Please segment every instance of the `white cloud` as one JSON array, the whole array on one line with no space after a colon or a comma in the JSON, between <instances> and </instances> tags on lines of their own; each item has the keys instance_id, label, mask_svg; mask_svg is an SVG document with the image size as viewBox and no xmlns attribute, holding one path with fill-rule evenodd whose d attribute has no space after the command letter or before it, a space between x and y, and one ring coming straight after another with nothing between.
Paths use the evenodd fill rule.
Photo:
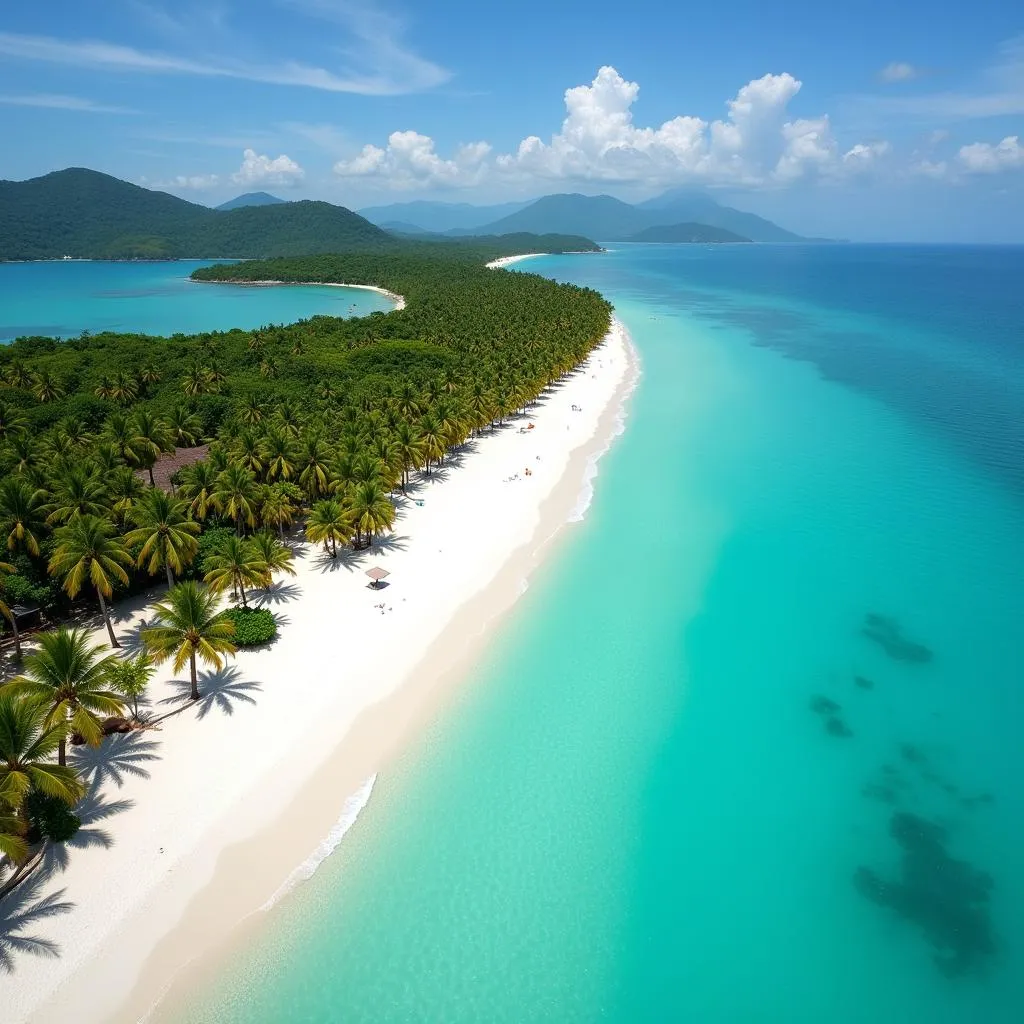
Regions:
<instances>
[{"instance_id":1,"label":"white cloud","mask_svg":"<svg viewBox=\"0 0 1024 1024\"><path fill-rule=\"evenodd\" d=\"M708 122L694 115L679 115L654 128L634 125L632 109L639 95L639 84L624 79L614 67L604 66L591 83L568 89L564 95L566 114L560 129L546 142L536 135L523 139L514 151L489 159L490 147L484 142L461 147L451 160L439 156L432 138L412 131L392 133L385 148L367 144L357 156L337 163L337 174L378 179L396 189L427 185L463 186L478 183L487 172L506 179L544 179L654 184L687 181L748 186L783 185L805 178L842 175L849 164L843 161L827 115L814 118L790 118L786 108L802 87L791 74L768 74L743 86L727 105L727 118Z\"/></svg>"},{"instance_id":2,"label":"white cloud","mask_svg":"<svg viewBox=\"0 0 1024 1024\"><path fill-rule=\"evenodd\" d=\"M353 159L338 161L334 166L334 173L343 177L384 178L392 188L441 187L455 185L465 186L476 184L483 174L485 160L491 148L487 143L477 142L459 146L453 159L444 159L436 153L434 142L431 138L413 131L399 131L389 135L386 149L367 144Z\"/></svg>"},{"instance_id":3,"label":"white cloud","mask_svg":"<svg viewBox=\"0 0 1024 1024\"><path fill-rule=\"evenodd\" d=\"M863 171L872 167L882 158L888 155L891 151L891 145L885 141L881 141L868 144L856 144L843 155L842 159L845 166L854 170Z\"/></svg>"},{"instance_id":4,"label":"white cloud","mask_svg":"<svg viewBox=\"0 0 1024 1024\"><path fill-rule=\"evenodd\" d=\"M289 187L299 184L306 174L299 165L284 153L273 159L268 156L257 154L252 148L244 150L242 166L231 177L232 182L239 185L248 186L263 185L283 187Z\"/></svg>"},{"instance_id":5,"label":"white cloud","mask_svg":"<svg viewBox=\"0 0 1024 1024\"><path fill-rule=\"evenodd\" d=\"M22 94L20 95L0 95L0 104L5 105L57 109L79 112L118 114L133 114L137 111L124 107L102 104L83 97L53 94Z\"/></svg>"},{"instance_id":6,"label":"white cloud","mask_svg":"<svg viewBox=\"0 0 1024 1024\"><path fill-rule=\"evenodd\" d=\"M958 161L965 173L993 174L1008 170L1024 168L1024 148L1021 144L1018 136L1008 136L996 145L980 142L961 147L958 153Z\"/></svg>"},{"instance_id":7,"label":"white cloud","mask_svg":"<svg viewBox=\"0 0 1024 1024\"><path fill-rule=\"evenodd\" d=\"M891 62L882 69L879 73L879 77L882 81L890 83L906 81L920 77L921 73L919 69L906 62Z\"/></svg>"},{"instance_id":8,"label":"white cloud","mask_svg":"<svg viewBox=\"0 0 1024 1024\"><path fill-rule=\"evenodd\" d=\"M924 158L911 166L910 171L913 174L920 175L931 178L935 180L947 180L951 178L950 170L947 161L943 160L934 161Z\"/></svg>"},{"instance_id":9,"label":"white cloud","mask_svg":"<svg viewBox=\"0 0 1024 1024\"><path fill-rule=\"evenodd\" d=\"M331 41L334 51L346 58L342 67L333 70L296 60L244 60L221 56L224 47L218 47L218 55L182 55L150 51L99 40L66 40L53 37L0 32L0 55L19 59L111 71L157 74L180 74L241 79L278 85L307 87L326 91L372 95L396 95L429 89L450 79L450 72L408 50L401 42L402 25L395 19L381 14L365 3L357 5L341 0L328 3L317 0L294 0L292 5L307 16L327 20L341 28L341 38ZM186 34L183 43L207 38L208 33L201 29Z\"/></svg>"}]
</instances>

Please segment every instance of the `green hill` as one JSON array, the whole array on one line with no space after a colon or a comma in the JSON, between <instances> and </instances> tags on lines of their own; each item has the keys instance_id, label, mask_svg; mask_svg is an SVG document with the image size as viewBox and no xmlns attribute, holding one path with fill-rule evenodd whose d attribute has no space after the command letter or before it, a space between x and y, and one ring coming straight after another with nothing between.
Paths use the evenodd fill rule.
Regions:
<instances>
[{"instance_id":1,"label":"green hill","mask_svg":"<svg viewBox=\"0 0 1024 1024\"><path fill-rule=\"evenodd\" d=\"M73 167L22 182L0 181L0 259L37 259L71 257L110 258L257 257L389 249L398 245L398 240L349 210L322 202L301 202L242 207L228 211L213 210L161 192L145 189L98 172Z\"/></svg>"},{"instance_id":2,"label":"green hill","mask_svg":"<svg viewBox=\"0 0 1024 1024\"><path fill-rule=\"evenodd\" d=\"M628 204L607 195L589 196L578 194L557 194L543 197L525 208L478 229L479 234L501 234L522 232L539 233L551 232L581 235L601 241L623 240L652 225L650 219Z\"/></svg>"},{"instance_id":3,"label":"green hill","mask_svg":"<svg viewBox=\"0 0 1024 1024\"><path fill-rule=\"evenodd\" d=\"M750 243L750 239L724 229L693 222L687 222L678 224L650 227L625 240L631 242L664 243Z\"/></svg>"},{"instance_id":4,"label":"green hill","mask_svg":"<svg viewBox=\"0 0 1024 1024\"><path fill-rule=\"evenodd\" d=\"M251 206L261 206L281 204L287 202L266 192L259 191L242 194L217 206L215 209L226 212L234 209Z\"/></svg>"},{"instance_id":5,"label":"green hill","mask_svg":"<svg viewBox=\"0 0 1024 1024\"><path fill-rule=\"evenodd\" d=\"M696 222L730 231L755 242L773 244L805 243L811 240L784 229L762 217L720 204L706 193L698 189L686 188L675 188L637 205L637 209L659 224L671 224L681 222Z\"/></svg>"}]
</instances>

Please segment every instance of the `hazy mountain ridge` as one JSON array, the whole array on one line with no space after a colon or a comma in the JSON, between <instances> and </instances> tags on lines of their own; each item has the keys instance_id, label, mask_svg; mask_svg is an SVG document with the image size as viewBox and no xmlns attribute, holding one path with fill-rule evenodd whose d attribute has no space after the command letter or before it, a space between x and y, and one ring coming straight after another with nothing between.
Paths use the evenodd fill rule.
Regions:
<instances>
[{"instance_id":1,"label":"hazy mountain ridge","mask_svg":"<svg viewBox=\"0 0 1024 1024\"><path fill-rule=\"evenodd\" d=\"M650 227L623 241L639 243L702 243L719 244L752 243L751 239L727 230L693 222L686 222L678 224Z\"/></svg>"},{"instance_id":2,"label":"hazy mountain ridge","mask_svg":"<svg viewBox=\"0 0 1024 1024\"><path fill-rule=\"evenodd\" d=\"M218 205L214 209L224 212L243 207L285 204L287 201L262 191L258 191L243 194Z\"/></svg>"}]
</instances>

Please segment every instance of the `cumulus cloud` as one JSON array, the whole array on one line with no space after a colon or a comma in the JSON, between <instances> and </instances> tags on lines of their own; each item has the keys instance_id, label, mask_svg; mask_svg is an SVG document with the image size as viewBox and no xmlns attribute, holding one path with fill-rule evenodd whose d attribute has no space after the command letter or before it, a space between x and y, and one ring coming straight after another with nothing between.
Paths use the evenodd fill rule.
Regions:
<instances>
[{"instance_id":1,"label":"cumulus cloud","mask_svg":"<svg viewBox=\"0 0 1024 1024\"><path fill-rule=\"evenodd\" d=\"M625 79L613 66L602 66L591 83L570 88L564 94L566 114L559 130L546 141L535 135L523 139L514 151L491 157L489 144L478 142L460 147L450 160L438 155L433 138L411 131L392 133L385 148L367 144L358 154L335 165L338 175L376 178L396 189L428 185L464 186L478 183L486 173L507 180L564 180L654 184L687 181L745 186L784 185L807 178L841 175L854 166L862 168L882 154L876 143L844 161L827 115L811 118L792 118L786 109L803 85L789 73L769 74L745 84L727 104L727 117L709 122L694 115L679 115L655 127L638 126L633 119L633 106L639 95L639 84Z\"/></svg>"},{"instance_id":2,"label":"cumulus cloud","mask_svg":"<svg viewBox=\"0 0 1024 1024\"><path fill-rule=\"evenodd\" d=\"M893 83L898 82L907 81L920 77L921 73L919 69L906 62L891 62L880 71L878 77L884 82Z\"/></svg>"},{"instance_id":3,"label":"cumulus cloud","mask_svg":"<svg viewBox=\"0 0 1024 1024\"><path fill-rule=\"evenodd\" d=\"M1018 136L1007 136L997 144L979 142L961 147L958 153L958 161L964 173L993 174L1008 170L1024 168L1024 148L1021 144Z\"/></svg>"},{"instance_id":4,"label":"cumulus cloud","mask_svg":"<svg viewBox=\"0 0 1024 1024\"><path fill-rule=\"evenodd\" d=\"M483 174L485 161L491 148L486 142L476 142L460 146L452 159L443 159L436 151L434 141L429 137L413 131L396 131L388 137L386 149L368 143L353 159L338 161L334 166L334 173L342 177L363 178L375 177L386 179L390 186L397 189L422 187L465 186L477 183Z\"/></svg>"},{"instance_id":5,"label":"cumulus cloud","mask_svg":"<svg viewBox=\"0 0 1024 1024\"><path fill-rule=\"evenodd\" d=\"M258 154L250 147L244 150L242 166L231 177L232 182L239 185L248 186L262 185L284 187L295 186L303 180L306 172L295 162L284 153L273 159L268 156Z\"/></svg>"},{"instance_id":6,"label":"cumulus cloud","mask_svg":"<svg viewBox=\"0 0 1024 1024\"><path fill-rule=\"evenodd\" d=\"M220 184L221 178L216 174L207 174L205 175L177 175L167 179L153 180L143 177L139 179L139 183L145 187L155 189L177 191L205 191L214 188Z\"/></svg>"},{"instance_id":7,"label":"cumulus cloud","mask_svg":"<svg viewBox=\"0 0 1024 1024\"><path fill-rule=\"evenodd\" d=\"M888 155L891 151L891 146L886 140L867 144L858 143L842 155L842 160L846 167L856 171L865 171L875 166L880 159Z\"/></svg>"}]
</instances>

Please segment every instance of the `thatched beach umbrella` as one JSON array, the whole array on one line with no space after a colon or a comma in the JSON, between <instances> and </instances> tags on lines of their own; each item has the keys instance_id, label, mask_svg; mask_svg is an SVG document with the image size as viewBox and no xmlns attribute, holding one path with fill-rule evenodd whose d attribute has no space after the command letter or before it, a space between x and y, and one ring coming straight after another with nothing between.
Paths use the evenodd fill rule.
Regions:
<instances>
[{"instance_id":1,"label":"thatched beach umbrella","mask_svg":"<svg viewBox=\"0 0 1024 1024\"><path fill-rule=\"evenodd\" d=\"M373 588L378 588L380 581L389 575L389 571L379 567L374 567L367 570L366 573L371 579Z\"/></svg>"}]
</instances>

